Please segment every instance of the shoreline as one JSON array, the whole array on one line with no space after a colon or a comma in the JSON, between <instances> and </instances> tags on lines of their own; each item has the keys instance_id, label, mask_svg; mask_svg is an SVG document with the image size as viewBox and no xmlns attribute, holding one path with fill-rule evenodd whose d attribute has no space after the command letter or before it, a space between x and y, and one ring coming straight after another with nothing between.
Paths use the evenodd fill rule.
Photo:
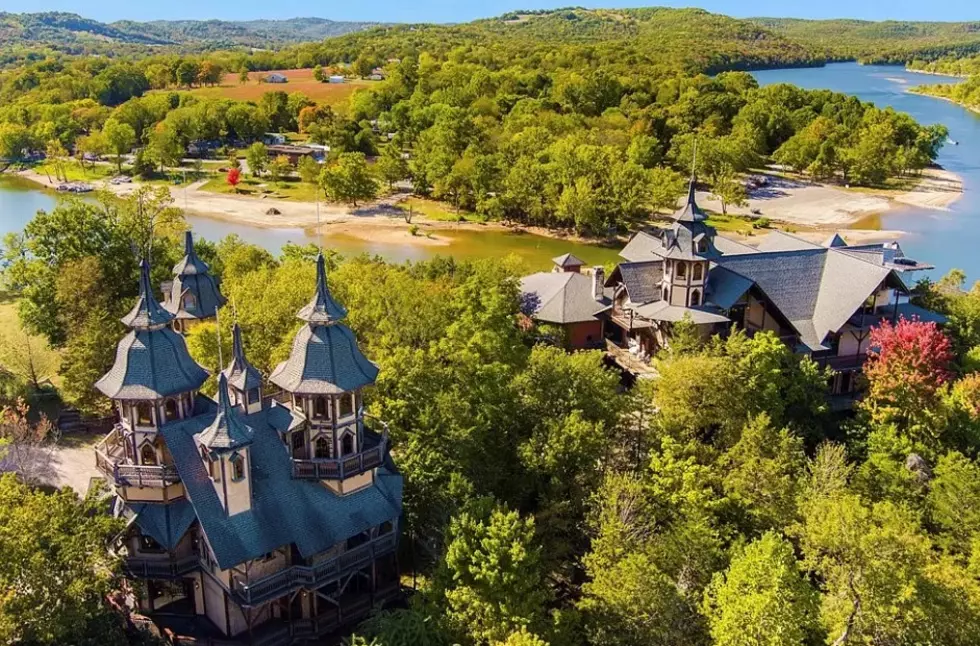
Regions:
<instances>
[{"instance_id":1,"label":"shoreline","mask_svg":"<svg viewBox=\"0 0 980 646\"><path fill-rule=\"evenodd\" d=\"M452 245L453 238L439 233L453 231L499 231L540 236L574 243L600 245L624 241L622 237L611 239L584 238L569 231L510 225L504 222L475 223L434 220L417 213L409 224L395 205L399 199L389 197L354 208L341 205L294 201L217 193L200 190L207 180L201 180L182 187L168 187L175 204L189 214L219 221L265 229L301 229L314 236L318 222L324 235L339 234L369 242L413 245L427 247ZM862 229L853 227L895 209L909 206L943 211L962 196L962 178L939 167L923 170L921 179L910 189L855 189L774 174L771 170L755 174L769 177L769 185L752 191L746 206L728 208L728 214L750 218L765 218L779 225L804 228L816 235L848 230L851 236ZM137 182L115 185L103 180L91 183L98 189L106 189L115 195L126 196L144 184ZM32 170L23 170L11 175L50 190L54 185L47 176ZM705 208L721 214L721 204L712 193L698 191L698 200ZM902 235L901 231L880 232L889 239ZM281 212L276 216L266 213L273 207ZM417 227L417 235L411 235L410 227Z\"/></svg>"},{"instance_id":2,"label":"shoreline","mask_svg":"<svg viewBox=\"0 0 980 646\"><path fill-rule=\"evenodd\" d=\"M976 114L980 114L980 107L976 107L967 105L949 97L942 96L921 92L915 92L913 87L905 90L908 93L929 98L936 99L948 102L958 106ZM915 86L918 87L928 87L926 86Z\"/></svg>"}]
</instances>

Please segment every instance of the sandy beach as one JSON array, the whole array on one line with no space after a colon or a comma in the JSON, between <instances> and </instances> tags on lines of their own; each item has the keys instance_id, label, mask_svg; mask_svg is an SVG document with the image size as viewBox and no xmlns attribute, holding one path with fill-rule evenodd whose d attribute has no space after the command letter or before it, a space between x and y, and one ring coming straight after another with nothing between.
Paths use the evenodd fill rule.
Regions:
<instances>
[{"instance_id":1,"label":"sandy beach","mask_svg":"<svg viewBox=\"0 0 980 646\"><path fill-rule=\"evenodd\" d=\"M438 231L467 229L480 230L508 228L502 223L477 224L434 221L417 214L411 223L418 226L417 235L412 235L400 209L394 207L400 197L389 197L356 208L333 204L320 204L250 196L221 194L203 190L204 180L181 187L169 187L176 204L191 214L264 228L315 228L319 224L325 232L340 233L367 241L428 246L443 246L451 242ZM772 175L767 186L751 191L748 203L740 207L728 207L729 214L767 218L774 223L803 227L819 233L847 228L873 215L879 215L898 206L906 205L943 210L962 195L962 181L953 173L939 169L927 169L913 190L903 191L853 189ZM132 183L114 185L102 180L93 184L119 195L131 194L140 184ZM852 229L849 234L870 242L869 236L879 239L893 239L903 232L868 231L864 234ZM698 192L699 203L707 209L721 213L721 204L712 193ZM18 173L21 177L51 188L50 177L26 169ZM528 232L555 237L577 238L560 232L530 228Z\"/></svg>"}]
</instances>

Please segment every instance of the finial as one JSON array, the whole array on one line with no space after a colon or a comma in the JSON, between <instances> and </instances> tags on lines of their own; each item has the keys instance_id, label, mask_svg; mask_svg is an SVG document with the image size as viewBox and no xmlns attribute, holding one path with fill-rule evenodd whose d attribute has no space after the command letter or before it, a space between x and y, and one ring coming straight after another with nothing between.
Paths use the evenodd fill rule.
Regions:
<instances>
[{"instance_id":1,"label":"finial","mask_svg":"<svg viewBox=\"0 0 980 646\"><path fill-rule=\"evenodd\" d=\"M235 360L244 361L244 354L241 333L241 329L236 320L233 327L233 352Z\"/></svg>"},{"instance_id":2,"label":"finial","mask_svg":"<svg viewBox=\"0 0 980 646\"><path fill-rule=\"evenodd\" d=\"M223 372L219 374L218 384L219 406L221 411L226 413L230 410L231 406L227 379Z\"/></svg>"},{"instance_id":3,"label":"finial","mask_svg":"<svg viewBox=\"0 0 980 646\"><path fill-rule=\"evenodd\" d=\"M693 147L692 161L691 172L691 184L693 185L696 180L696 172L697 156L698 140L696 135L695 137Z\"/></svg>"},{"instance_id":4,"label":"finial","mask_svg":"<svg viewBox=\"0 0 980 646\"><path fill-rule=\"evenodd\" d=\"M187 230L185 233L185 255L190 255L194 253L193 239L191 230Z\"/></svg>"},{"instance_id":5,"label":"finial","mask_svg":"<svg viewBox=\"0 0 980 646\"><path fill-rule=\"evenodd\" d=\"M150 268L148 260L144 257L140 263L140 268L141 272L140 277L140 292L142 296L147 297L153 294L150 282Z\"/></svg>"}]
</instances>

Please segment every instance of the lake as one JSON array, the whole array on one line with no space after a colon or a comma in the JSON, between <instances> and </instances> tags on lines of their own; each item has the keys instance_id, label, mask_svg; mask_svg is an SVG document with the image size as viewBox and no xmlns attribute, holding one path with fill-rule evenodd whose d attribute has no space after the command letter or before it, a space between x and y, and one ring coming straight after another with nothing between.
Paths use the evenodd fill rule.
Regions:
<instances>
[{"instance_id":1,"label":"lake","mask_svg":"<svg viewBox=\"0 0 980 646\"><path fill-rule=\"evenodd\" d=\"M963 177L965 194L948 212L909 207L887 213L881 217L881 228L909 231L901 243L908 255L936 265L935 277L955 267L966 271L971 280L980 278L980 229L977 224L980 202L976 192L980 180L980 116L949 102L907 93L909 87L919 84L956 81L951 78L910 73L896 66L861 66L855 63L841 63L819 68L802 68L760 71L753 73L761 84L788 83L811 89L827 89L856 95L861 99L909 113L921 123L944 123L949 129L951 138L959 142L958 146L946 145L937 162ZM591 265L615 260L618 250L524 234L516 234L495 230L481 231L467 230L439 233L452 239L451 245L436 247L377 243L340 235L325 235L324 243L347 255L365 252L381 255L393 261L418 260L441 254L464 258L493 257L514 253L525 259L530 267L545 268L550 258L566 252L573 252ZM55 195L9 179L0 183L0 234L21 230L38 209L51 209L55 203ZM265 229L189 215L188 222L198 235L217 240L231 232L276 253L286 241L305 242L316 240L313 232L300 229Z\"/></svg>"},{"instance_id":2,"label":"lake","mask_svg":"<svg viewBox=\"0 0 980 646\"><path fill-rule=\"evenodd\" d=\"M954 267L966 271L970 281L980 279L980 221L980 196L977 192L980 180L980 115L947 101L909 93L907 89L915 85L956 82L960 79L908 72L897 66L864 66L853 63L830 64L823 68L768 70L753 73L761 85L788 83L809 89L826 89L851 94L882 107L891 106L925 124L942 123L948 127L950 138L960 145L945 145L936 162L963 178L964 195L946 211L908 207L891 211L881 216L881 229L906 230L910 234L901 238L901 244L907 255L935 265L937 269L930 275L935 279Z\"/></svg>"}]
</instances>

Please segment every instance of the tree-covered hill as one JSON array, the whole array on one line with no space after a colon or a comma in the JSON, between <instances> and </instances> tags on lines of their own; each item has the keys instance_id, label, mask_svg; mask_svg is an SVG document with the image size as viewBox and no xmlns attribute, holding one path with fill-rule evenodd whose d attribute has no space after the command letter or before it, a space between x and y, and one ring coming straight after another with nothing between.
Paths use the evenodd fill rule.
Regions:
<instances>
[{"instance_id":1,"label":"tree-covered hill","mask_svg":"<svg viewBox=\"0 0 980 646\"><path fill-rule=\"evenodd\" d=\"M867 63L906 63L915 59L932 60L945 56L964 56L980 52L980 22L946 22L866 21L846 19L824 20L813 20L778 18L753 18L752 22L763 28L806 47L816 55L832 60L857 60Z\"/></svg>"}]
</instances>

